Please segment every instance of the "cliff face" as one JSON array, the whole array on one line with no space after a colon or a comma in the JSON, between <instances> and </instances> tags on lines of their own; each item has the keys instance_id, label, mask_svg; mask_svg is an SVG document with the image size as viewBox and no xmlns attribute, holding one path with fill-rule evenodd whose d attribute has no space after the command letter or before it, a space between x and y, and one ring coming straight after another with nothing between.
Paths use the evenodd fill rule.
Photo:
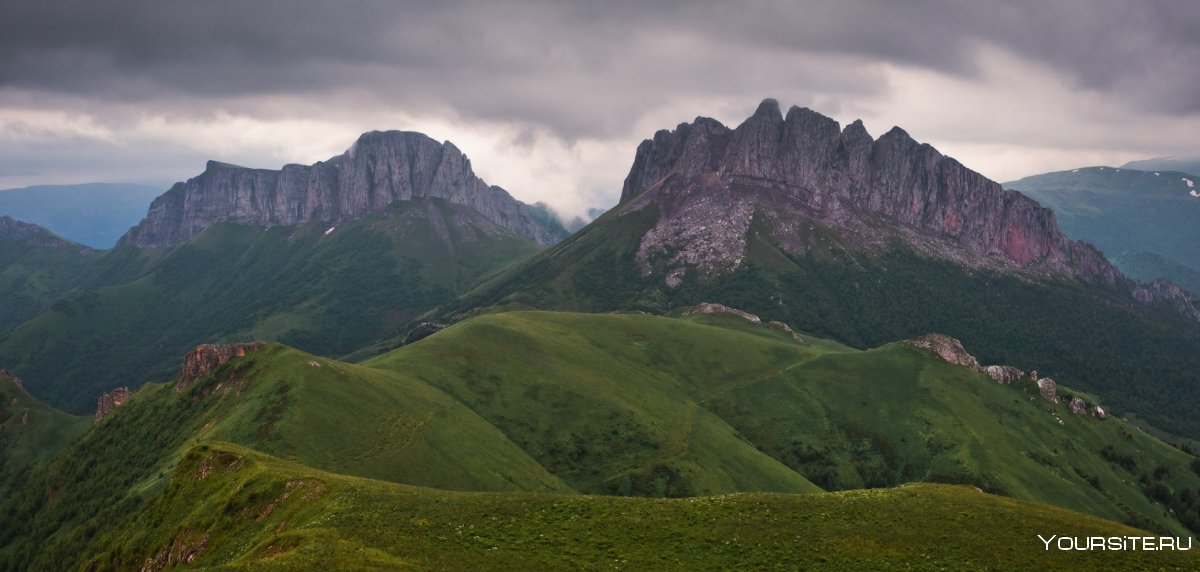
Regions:
<instances>
[{"instance_id":1,"label":"cliff face","mask_svg":"<svg viewBox=\"0 0 1200 572\"><path fill-rule=\"evenodd\" d=\"M858 120L842 129L836 121L810 110L792 107L784 117L776 101L767 99L736 130L704 117L670 131L660 131L640 145L622 191L621 212L628 213L654 204L661 214L658 224L644 236L638 256L644 272L661 271L670 285L678 284L685 272L716 273L741 265L748 231L755 215L765 221L771 234L784 248L801 255L807 250L803 231L814 222L839 233L842 241L861 246L882 245L897 237L927 254L948 258L971 267L996 269L1043 277L1071 277L1126 287L1131 293L1137 288L1089 244L1069 240L1059 229L1053 212L1018 192L1007 190L926 144L918 143L898 127L874 140ZM1142 301L1165 299L1198 318L1196 297L1158 287L1139 290Z\"/></svg>"},{"instance_id":2,"label":"cliff face","mask_svg":"<svg viewBox=\"0 0 1200 572\"><path fill-rule=\"evenodd\" d=\"M98 399L97 407L94 416L94 420L98 422L108 415L114 410L125 403L133 395L126 387L118 387L111 392L102 394Z\"/></svg>"},{"instance_id":3,"label":"cliff face","mask_svg":"<svg viewBox=\"0 0 1200 572\"><path fill-rule=\"evenodd\" d=\"M196 380L206 375L231 359L244 356L265 346L265 342L252 342L248 343L214 344L201 344L186 354L181 371L176 380L175 391L180 392L185 390Z\"/></svg>"},{"instance_id":4,"label":"cliff face","mask_svg":"<svg viewBox=\"0 0 1200 572\"><path fill-rule=\"evenodd\" d=\"M440 198L452 203L470 206L501 227L542 244L551 244L566 237L564 229L539 222L525 205L498 187L488 185L474 174L468 158L451 143L441 143L416 132L375 132L364 133L344 154L310 165L287 165L279 170L251 169L210 161L203 174L175 185L151 204L146 218L119 241L140 246L176 245L186 241L212 224L225 221L257 226L292 225L315 220L335 223L386 209L393 202L423 197Z\"/></svg>"}]
</instances>

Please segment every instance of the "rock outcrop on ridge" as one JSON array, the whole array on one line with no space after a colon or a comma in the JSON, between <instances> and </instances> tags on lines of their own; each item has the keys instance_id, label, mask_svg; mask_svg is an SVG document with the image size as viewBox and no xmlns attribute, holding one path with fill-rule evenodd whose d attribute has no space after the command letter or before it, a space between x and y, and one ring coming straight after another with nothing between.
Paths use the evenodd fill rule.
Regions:
<instances>
[{"instance_id":1,"label":"rock outcrop on ridge","mask_svg":"<svg viewBox=\"0 0 1200 572\"><path fill-rule=\"evenodd\" d=\"M244 356L265 346L265 342L251 342L247 343L213 344L201 344L186 354L181 371L176 380L175 391L180 392L185 390L196 380L206 375L233 358Z\"/></svg>"}]
</instances>

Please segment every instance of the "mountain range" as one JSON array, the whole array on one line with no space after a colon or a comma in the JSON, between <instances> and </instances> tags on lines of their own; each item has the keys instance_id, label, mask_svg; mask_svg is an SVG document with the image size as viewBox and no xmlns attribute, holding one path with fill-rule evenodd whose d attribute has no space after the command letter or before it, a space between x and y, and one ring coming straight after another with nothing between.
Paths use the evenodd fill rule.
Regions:
<instances>
[{"instance_id":1,"label":"mountain range","mask_svg":"<svg viewBox=\"0 0 1200 572\"><path fill-rule=\"evenodd\" d=\"M1142 160L1131 161L1123 165L1121 168L1148 171L1170 171L1181 172L1195 175L1200 174L1200 157L1161 157Z\"/></svg>"},{"instance_id":2,"label":"mountain range","mask_svg":"<svg viewBox=\"0 0 1200 572\"><path fill-rule=\"evenodd\" d=\"M161 194L161 188L149 185L126 183L89 183L73 185L43 185L16 189L0 190L0 216L7 216L44 227L72 241L97 249L111 248L119 238L144 217L148 206L154 198Z\"/></svg>"},{"instance_id":3,"label":"mountain range","mask_svg":"<svg viewBox=\"0 0 1200 572\"><path fill-rule=\"evenodd\" d=\"M1183 438L1198 438L1200 298L1172 282L1131 280L1092 245L1067 238L1052 210L961 165L896 128L875 139L860 121L843 127L820 113L767 100L737 128L701 116L639 144L617 205L571 235L544 206L524 204L478 178L458 148L412 132L370 132L330 161L265 170L216 163L154 200L145 217L110 250L97 251L12 219L0 219L0 292L19 300L0 315L0 452L0 569L162 570L172 566L262 567L560 568L610 560L637 568L774 566L785 562L848 568L984 566L975 538L1014 566L1071 569L1075 554L1046 552L1036 534L1057 531L1109 537L1157 534L1189 538L1200 531L1200 459L1137 429L1125 416ZM1090 562L1098 568L1194 567L1196 552L1120 552Z\"/></svg>"}]
</instances>

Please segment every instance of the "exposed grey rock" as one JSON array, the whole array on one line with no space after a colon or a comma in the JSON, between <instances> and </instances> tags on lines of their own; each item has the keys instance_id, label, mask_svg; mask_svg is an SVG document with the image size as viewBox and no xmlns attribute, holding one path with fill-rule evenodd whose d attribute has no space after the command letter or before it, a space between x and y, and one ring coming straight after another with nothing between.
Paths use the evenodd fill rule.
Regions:
<instances>
[{"instance_id":1,"label":"exposed grey rock","mask_svg":"<svg viewBox=\"0 0 1200 572\"><path fill-rule=\"evenodd\" d=\"M408 332L402 342L402 345L410 344L425 338L446 328L447 324L441 323L423 322Z\"/></svg>"},{"instance_id":2,"label":"exposed grey rock","mask_svg":"<svg viewBox=\"0 0 1200 572\"><path fill-rule=\"evenodd\" d=\"M1091 414L1098 419L1102 420L1106 420L1108 418L1108 414L1106 410L1101 406L1097 404L1091 408Z\"/></svg>"},{"instance_id":3,"label":"exposed grey rock","mask_svg":"<svg viewBox=\"0 0 1200 572\"><path fill-rule=\"evenodd\" d=\"M1047 401L1053 403L1059 403L1059 398L1057 394L1057 386L1053 379L1049 378L1044 378L1037 380L1037 386L1042 397Z\"/></svg>"},{"instance_id":4,"label":"exposed grey rock","mask_svg":"<svg viewBox=\"0 0 1200 572\"><path fill-rule=\"evenodd\" d=\"M1015 367L1006 365L989 365L984 368L984 373L1000 384L1009 384L1019 380L1026 375L1023 371Z\"/></svg>"},{"instance_id":5,"label":"exposed grey rock","mask_svg":"<svg viewBox=\"0 0 1200 572\"><path fill-rule=\"evenodd\" d=\"M146 218L122 238L119 244L132 244L144 247L181 244L218 221L260 226L293 225L313 221L339 222L387 209L393 202L418 198L436 198L473 208L498 226L542 244L551 244L565 237L565 230L531 216L530 207L510 196L505 190L487 184L473 173L469 159L450 142L441 143L416 132L376 131L363 134L344 154L310 165L286 165L279 170L253 169L211 161L201 175L175 185L151 204Z\"/></svg>"},{"instance_id":6,"label":"exposed grey rock","mask_svg":"<svg viewBox=\"0 0 1200 572\"><path fill-rule=\"evenodd\" d=\"M1088 411L1087 405L1084 400L1077 396L1075 396L1069 401L1068 405L1072 413L1078 415L1085 415Z\"/></svg>"},{"instance_id":7,"label":"exposed grey rock","mask_svg":"<svg viewBox=\"0 0 1200 572\"><path fill-rule=\"evenodd\" d=\"M797 333L787 324L783 322L777 321L770 321L768 325L772 326L783 331L791 336L793 340L800 342L804 342L803 341L802 337Z\"/></svg>"},{"instance_id":8,"label":"exposed grey rock","mask_svg":"<svg viewBox=\"0 0 1200 572\"><path fill-rule=\"evenodd\" d=\"M694 307L684 311L682 315L709 314L716 314L721 313L732 314L754 323L761 323L761 319L757 315L716 303L702 303Z\"/></svg>"},{"instance_id":9,"label":"exposed grey rock","mask_svg":"<svg viewBox=\"0 0 1200 572\"><path fill-rule=\"evenodd\" d=\"M976 358L967 352L959 340L942 334L930 333L914 339L906 340L901 342L912 346L929 350L933 352L945 361L953 364L965 366L974 371L979 372L983 370Z\"/></svg>"},{"instance_id":10,"label":"exposed grey rock","mask_svg":"<svg viewBox=\"0 0 1200 572\"><path fill-rule=\"evenodd\" d=\"M874 140L858 120L842 129L834 120L808 109L793 107L783 116L776 101L768 99L735 130L703 116L672 131L660 131L639 145L618 206L622 216L654 205L661 213L657 224L642 237L637 258L645 276L656 272L673 288L690 272L702 279L738 268L743 263L751 220L758 214L775 241L794 254L804 254L811 245L805 231L816 225L838 232L847 244L874 248L900 238L925 254L949 259L967 266L1017 273L1037 278L1072 277L1119 286L1145 303L1164 301L1200 320L1200 299L1180 289L1151 285L1143 287L1126 278L1096 250L1085 243L1069 240L1059 229L1053 212L1018 192L1007 190L926 144L919 143L898 127Z\"/></svg>"},{"instance_id":11,"label":"exposed grey rock","mask_svg":"<svg viewBox=\"0 0 1200 572\"><path fill-rule=\"evenodd\" d=\"M1148 284L1138 286L1133 293L1136 299L1147 304L1155 304L1162 303L1174 308L1195 319L1200 320L1200 297L1176 284L1166 280L1156 280Z\"/></svg>"}]
</instances>

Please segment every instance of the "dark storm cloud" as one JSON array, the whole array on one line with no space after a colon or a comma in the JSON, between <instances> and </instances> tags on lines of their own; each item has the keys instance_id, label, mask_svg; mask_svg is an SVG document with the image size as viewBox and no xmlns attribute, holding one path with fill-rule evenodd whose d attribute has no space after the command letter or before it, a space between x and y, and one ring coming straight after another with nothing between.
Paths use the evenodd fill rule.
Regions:
<instances>
[{"instance_id":1,"label":"dark storm cloud","mask_svg":"<svg viewBox=\"0 0 1200 572\"><path fill-rule=\"evenodd\" d=\"M1050 67L1070 82L1162 112L1196 113L1200 106L1200 4L1192 2L1045 1L965 2L950 0L889 1L593 2L305 2L277 0L200 2L93 0L6 3L0 26L0 88L44 92L203 110L207 102L281 94L300 99L309 94L323 105L389 104L412 110L452 113L462 118L521 122L544 126L565 137L606 136L627 129L641 109L669 104L677 96L700 92L715 97L755 97L806 85L841 93L873 94L888 88L881 76L863 63L892 62L967 76L975 74L977 47L993 44Z\"/></svg>"}]
</instances>

